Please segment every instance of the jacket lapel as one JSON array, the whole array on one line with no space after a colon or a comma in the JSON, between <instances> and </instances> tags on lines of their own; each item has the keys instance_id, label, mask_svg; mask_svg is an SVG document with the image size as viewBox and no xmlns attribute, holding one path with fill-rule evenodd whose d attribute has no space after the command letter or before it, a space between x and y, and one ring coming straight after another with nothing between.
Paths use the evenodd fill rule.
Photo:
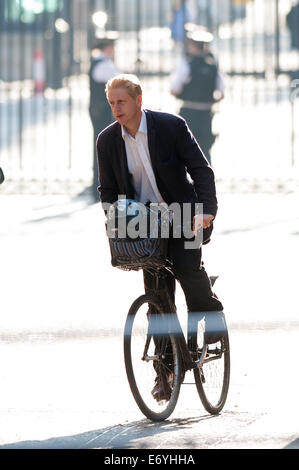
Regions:
<instances>
[{"instance_id":1,"label":"jacket lapel","mask_svg":"<svg viewBox=\"0 0 299 470\"><path fill-rule=\"evenodd\" d=\"M124 193L127 198L134 198L134 192L131 181L131 177L129 173L126 154L125 143L122 137L121 128L118 124L117 129L116 142L117 152L117 156L118 164L120 168L121 177L121 181L123 182L124 189Z\"/></svg>"},{"instance_id":2,"label":"jacket lapel","mask_svg":"<svg viewBox=\"0 0 299 470\"><path fill-rule=\"evenodd\" d=\"M148 144L151 161L153 170L155 175L156 175L156 167L155 163L156 159L156 147L157 141L156 132L150 111L146 110L145 111L147 121L148 139Z\"/></svg>"}]
</instances>

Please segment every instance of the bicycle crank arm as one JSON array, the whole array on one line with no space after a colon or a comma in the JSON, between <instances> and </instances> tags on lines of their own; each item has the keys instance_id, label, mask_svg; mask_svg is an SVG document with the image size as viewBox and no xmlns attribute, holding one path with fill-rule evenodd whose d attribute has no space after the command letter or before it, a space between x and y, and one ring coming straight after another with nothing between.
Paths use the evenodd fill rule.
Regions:
<instances>
[{"instance_id":1,"label":"bicycle crank arm","mask_svg":"<svg viewBox=\"0 0 299 470\"><path fill-rule=\"evenodd\" d=\"M194 362L194 366L200 369L205 361L207 353L207 348L208 350L207 346L204 346L202 351L199 360L198 360Z\"/></svg>"}]
</instances>

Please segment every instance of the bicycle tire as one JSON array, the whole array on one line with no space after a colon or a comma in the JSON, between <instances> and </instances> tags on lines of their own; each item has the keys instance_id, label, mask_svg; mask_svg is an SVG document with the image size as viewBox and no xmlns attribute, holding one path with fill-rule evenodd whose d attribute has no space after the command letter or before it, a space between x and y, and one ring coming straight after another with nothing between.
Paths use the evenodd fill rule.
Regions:
<instances>
[{"instance_id":1,"label":"bicycle tire","mask_svg":"<svg viewBox=\"0 0 299 470\"><path fill-rule=\"evenodd\" d=\"M141 412L149 419L153 421L162 421L168 418L174 410L177 402L180 390L182 373L181 357L178 343L176 337L164 331L163 338L159 340L159 354L157 354L157 343L155 344L153 337L149 332L148 311L155 311L164 326L166 321L166 316L163 312L158 298L155 295L147 294L141 296L134 301L128 313L125 325L124 338L124 353L125 365L128 381L134 398ZM155 376L162 371L170 372L171 367L172 378L170 389L170 395L169 399L158 402L154 398L152 394L152 389L155 383ZM157 356L157 359L147 361L142 358L146 341L149 340L149 345L147 357L153 357ZM162 361L170 361L172 356L173 367ZM168 351L165 353L165 343L168 343Z\"/></svg>"},{"instance_id":2,"label":"bicycle tire","mask_svg":"<svg viewBox=\"0 0 299 470\"><path fill-rule=\"evenodd\" d=\"M221 412L226 402L229 388L230 374L230 356L229 337L227 332L219 342L206 345L207 354L202 366L194 369L194 375L196 387L202 404L207 412L213 415L218 414ZM196 338L193 334L193 344L196 345L195 356L198 361L202 353L204 345L204 327L198 323Z\"/></svg>"}]
</instances>

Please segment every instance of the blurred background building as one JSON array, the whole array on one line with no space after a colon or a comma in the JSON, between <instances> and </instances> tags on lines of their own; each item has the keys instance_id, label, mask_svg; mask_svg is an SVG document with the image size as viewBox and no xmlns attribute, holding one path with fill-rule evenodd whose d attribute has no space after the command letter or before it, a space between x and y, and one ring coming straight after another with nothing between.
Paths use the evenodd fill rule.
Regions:
<instances>
[{"instance_id":1,"label":"blurred background building","mask_svg":"<svg viewBox=\"0 0 299 470\"><path fill-rule=\"evenodd\" d=\"M119 71L138 74L145 86L145 106L172 112L177 112L178 104L169 91L169 78L183 49L183 23L191 21L206 27L214 34L213 51L217 57L225 83L225 99L217 106L214 132L219 136L213 148L212 159L217 179L232 184L242 182L247 185L268 184L298 181L299 83L299 46L298 41L299 19L297 1L288 0L0 0L0 165L6 174L6 183L0 191L49 192L80 191L92 181L93 155L92 126L88 115L89 93L88 73L90 62L90 53L95 36L111 30L119 32L114 59ZM177 16L180 8L182 17Z\"/></svg>"}]
</instances>

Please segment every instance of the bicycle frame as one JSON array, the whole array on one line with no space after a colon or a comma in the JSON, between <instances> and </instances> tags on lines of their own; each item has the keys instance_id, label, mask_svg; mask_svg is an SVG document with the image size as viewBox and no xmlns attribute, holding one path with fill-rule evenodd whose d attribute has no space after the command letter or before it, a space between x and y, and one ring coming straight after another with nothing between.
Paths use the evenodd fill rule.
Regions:
<instances>
[{"instance_id":1,"label":"bicycle frame","mask_svg":"<svg viewBox=\"0 0 299 470\"><path fill-rule=\"evenodd\" d=\"M149 272L154 276L155 282L155 287L154 294L158 296L161 299L166 299L169 310L172 313L167 313L167 333L173 334L177 339L181 354L183 365L185 371L191 370L195 368L200 368L204 362L209 362L209 360L214 360L219 358L218 355L209 359L206 358L208 350L208 345L205 344L202 349L200 358L197 360L193 360L187 344L185 336L182 329L177 315L175 306L171 299L165 282L162 282L162 288L160 280L165 281L165 275L163 270L159 270L158 272ZM143 360L149 361L157 359L158 357L147 356L147 352L153 332L149 331L149 332L144 351ZM173 275L173 273L170 266L163 269L166 269ZM218 351L222 354L222 351Z\"/></svg>"},{"instance_id":2,"label":"bicycle frame","mask_svg":"<svg viewBox=\"0 0 299 470\"><path fill-rule=\"evenodd\" d=\"M128 379L135 401L145 416L154 421L163 420L170 416L176 405L180 391L180 387L184 382L186 371L193 371L197 391L204 408L211 414L218 414L224 406L228 392L230 364L228 333L226 328L224 335L218 338L217 333L221 332L219 328L211 329L211 318L206 317L209 312L188 312L188 318L187 339L183 331L175 307L175 298L172 291L173 281L164 267L156 271L147 269L150 276L145 276L145 294L137 298L130 308L125 325L124 342L125 362ZM207 364L220 359L219 367ZM136 344L136 349L132 348L132 344ZM168 269L173 277L174 273ZM150 388L154 382L154 389ZM221 345L216 344L221 341Z\"/></svg>"}]
</instances>

